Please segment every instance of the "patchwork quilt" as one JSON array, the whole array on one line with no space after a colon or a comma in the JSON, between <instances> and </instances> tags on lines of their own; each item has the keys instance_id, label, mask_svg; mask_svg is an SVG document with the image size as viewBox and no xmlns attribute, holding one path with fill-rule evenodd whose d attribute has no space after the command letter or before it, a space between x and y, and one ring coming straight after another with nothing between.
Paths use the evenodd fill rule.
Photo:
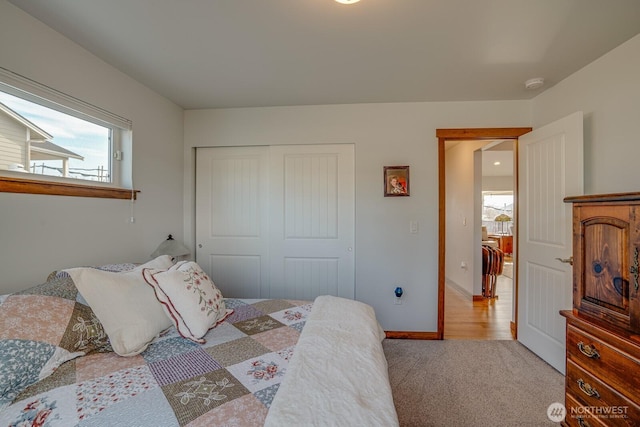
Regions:
<instances>
[{"instance_id":1,"label":"patchwork quilt","mask_svg":"<svg viewBox=\"0 0 640 427\"><path fill-rule=\"evenodd\" d=\"M285 375L296 344L313 305L309 301L224 299L227 307L235 312L205 336L206 343L198 344L181 337L173 328L157 339L141 354L131 357L120 357L106 345L103 331L97 329L90 312L81 314L82 305L70 302L66 308L74 322L65 330L77 334L70 340L64 329L56 333L53 342L45 343L39 338L4 339L6 360L13 360L14 346L26 345L45 346L49 352L45 359L57 352L67 358L50 376L45 364L32 364L31 385L11 396L12 403L0 410L0 426L108 426L131 425L166 426L262 426L272 401ZM19 309L20 298L29 299L29 295L13 295L0 300L0 309L8 303L13 304ZM49 332L41 331L43 335L52 336ZM75 300L75 295L63 299ZM0 365L0 381L3 373Z\"/></svg>"}]
</instances>

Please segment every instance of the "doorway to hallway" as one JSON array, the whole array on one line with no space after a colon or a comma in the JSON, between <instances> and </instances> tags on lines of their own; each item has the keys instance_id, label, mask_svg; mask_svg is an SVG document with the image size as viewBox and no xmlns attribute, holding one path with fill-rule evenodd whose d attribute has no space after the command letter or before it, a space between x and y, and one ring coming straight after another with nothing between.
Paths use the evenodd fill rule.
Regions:
<instances>
[{"instance_id":1,"label":"doorway to hallway","mask_svg":"<svg viewBox=\"0 0 640 427\"><path fill-rule=\"evenodd\" d=\"M448 223L457 222L464 227L471 226L461 233L470 236L465 240L469 259L473 259L470 264L456 260L460 269L465 270L475 279L476 272L481 278L482 264L481 250L474 250L481 247L481 211L480 204L476 207L467 208L462 215L456 209L456 205L447 200L447 195L445 159L446 145L449 141L459 145L472 143L476 150L492 140L508 140L517 141L518 137L530 131L530 128L492 128L490 129L440 129L436 131L439 147L439 203L440 207L439 226L439 295L438 332L439 338L445 338L445 323L452 325L452 334L455 333L456 324L451 316L446 317L446 308L456 306L451 304L445 307L445 293L449 287L446 282L447 262L453 258L446 243L450 237ZM511 272L512 278L507 279L512 285L502 292L505 296L511 296L502 300L511 302L511 308L496 310L495 299L491 300L482 299L481 292L475 292L477 284L473 283L467 292L465 305L459 305L462 314L458 316L462 329L474 328L473 323L478 323L477 327L486 329L486 322L495 319L499 312L505 313L508 320L504 325L504 330L510 330L507 339L515 338L517 311L517 277ZM475 197L474 193L479 193L480 184L473 184L477 186L468 195L459 199L467 202ZM446 295L454 304L459 294L454 293L456 288ZM517 260L517 252L514 250L513 261ZM514 149L514 156L517 156L517 144ZM475 170L480 168L474 168L472 163L468 169ZM480 317L474 317L473 312L478 313ZM518 180L515 172L513 180ZM499 286L504 287L502 280ZM479 161L476 156L474 162ZM457 313L452 311L452 316ZM514 190L518 186L514 184ZM513 246L517 247L516 241ZM498 307L504 305L499 303ZM472 336L477 338L478 334Z\"/></svg>"}]
</instances>

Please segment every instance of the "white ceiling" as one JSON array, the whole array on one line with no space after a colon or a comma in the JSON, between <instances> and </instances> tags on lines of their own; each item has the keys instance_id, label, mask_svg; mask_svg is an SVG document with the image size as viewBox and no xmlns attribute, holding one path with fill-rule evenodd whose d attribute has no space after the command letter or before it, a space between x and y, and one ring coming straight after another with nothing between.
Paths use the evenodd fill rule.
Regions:
<instances>
[{"instance_id":1,"label":"white ceiling","mask_svg":"<svg viewBox=\"0 0 640 427\"><path fill-rule=\"evenodd\" d=\"M364 0L352 5L342 5L331 0L8 0L124 72L187 109L226 107L428 101L508 100L531 98L640 32L640 0ZM533 77L544 77L547 85L536 91L525 90L523 82Z\"/></svg>"},{"instance_id":2,"label":"white ceiling","mask_svg":"<svg viewBox=\"0 0 640 427\"><path fill-rule=\"evenodd\" d=\"M514 155L513 151L483 151L482 156L482 176L508 176L512 177L514 174L514 161L513 157ZM494 164L499 161L498 165Z\"/></svg>"},{"instance_id":3,"label":"white ceiling","mask_svg":"<svg viewBox=\"0 0 640 427\"><path fill-rule=\"evenodd\" d=\"M486 141L482 148L482 166L482 176L514 177L514 140L495 140L493 141ZM473 142L469 141L450 140L445 142L445 152L462 143Z\"/></svg>"}]
</instances>

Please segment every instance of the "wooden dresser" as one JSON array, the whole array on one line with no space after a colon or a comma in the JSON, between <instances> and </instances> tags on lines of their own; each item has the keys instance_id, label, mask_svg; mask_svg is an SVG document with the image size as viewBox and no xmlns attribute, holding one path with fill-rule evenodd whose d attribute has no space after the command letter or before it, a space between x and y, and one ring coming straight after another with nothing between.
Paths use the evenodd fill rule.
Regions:
<instances>
[{"instance_id":1,"label":"wooden dresser","mask_svg":"<svg viewBox=\"0 0 640 427\"><path fill-rule=\"evenodd\" d=\"M573 309L560 312L567 319L566 350L566 383L565 404L567 413L563 426L640 426L640 309L638 253L640 249L640 192L592 196L569 197L564 200L573 204Z\"/></svg>"},{"instance_id":2,"label":"wooden dresser","mask_svg":"<svg viewBox=\"0 0 640 427\"><path fill-rule=\"evenodd\" d=\"M513 252L513 235L488 235L488 239L498 242L498 247L503 253L511 255Z\"/></svg>"}]
</instances>

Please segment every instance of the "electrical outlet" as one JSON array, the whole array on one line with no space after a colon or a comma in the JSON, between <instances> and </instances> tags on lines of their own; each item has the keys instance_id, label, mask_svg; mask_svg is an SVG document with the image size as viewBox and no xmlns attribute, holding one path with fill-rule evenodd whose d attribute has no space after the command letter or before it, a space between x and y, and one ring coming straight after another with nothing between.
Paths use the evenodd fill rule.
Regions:
<instances>
[{"instance_id":1,"label":"electrical outlet","mask_svg":"<svg viewBox=\"0 0 640 427\"><path fill-rule=\"evenodd\" d=\"M403 296L404 292L404 291L401 286L397 286L394 290L394 294L395 300L394 304L399 305L403 304L402 303L401 297Z\"/></svg>"}]
</instances>

